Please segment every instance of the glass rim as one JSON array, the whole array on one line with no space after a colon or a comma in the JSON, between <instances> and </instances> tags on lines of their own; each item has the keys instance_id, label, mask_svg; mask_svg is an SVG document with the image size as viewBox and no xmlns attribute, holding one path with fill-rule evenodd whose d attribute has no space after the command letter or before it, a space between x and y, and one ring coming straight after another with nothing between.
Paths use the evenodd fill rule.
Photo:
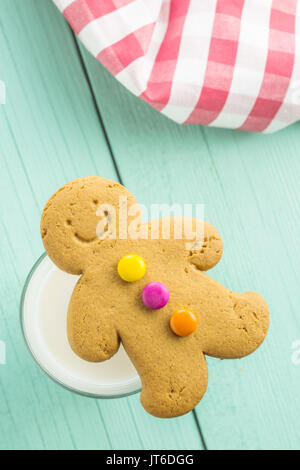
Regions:
<instances>
[{"instance_id":1,"label":"glass rim","mask_svg":"<svg viewBox=\"0 0 300 470\"><path fill-rule=\"evenodd\" d=\"M119 394L107 395L85 392L72 387L64 383L47 370L47 369L39 360L31 347L26 334L24 322L24 312L25 300L28 288L33 276L37 269L43 261L47 256L47 254L45 251L37 260L32 267L27 276L22 290L20 301L19 309L21 329L22 335L26 345L27 349L37 366L41 369L43 373L55 383L63 388L68 391L84 397L92 398L97 399L115 399L127 397L140 393L141 388L131 392Z\"/></svg>"}]
</instances>

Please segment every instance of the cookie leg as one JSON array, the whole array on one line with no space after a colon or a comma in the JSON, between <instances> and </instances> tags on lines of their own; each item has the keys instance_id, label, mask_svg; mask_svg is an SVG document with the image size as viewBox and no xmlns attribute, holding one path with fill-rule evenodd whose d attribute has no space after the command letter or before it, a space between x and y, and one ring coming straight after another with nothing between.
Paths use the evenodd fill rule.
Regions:
<instances>
[{"instance_id":1,"label":"cookie leg","mask_svg":"<svg viewBox=\"0 0 300 470\"><path fill-rule=\"evenodd\" d=\"M221 312L215 322L215 335L208 339L205 348L205 354L215 357L219 357L225 359L242 358L252 353L259 347L266 337L269 325L269 313L267 304L259 294L252 292L248 292L244 294L232 294L232 308Z\"/></svg>"},{"instance_id":2,"label":"cookie leg","mask_svg":"<svg viewBox=\"0 0 300 470\"><path fill-rule=\"evenodd\" d=\"M173 356L172 360L161 357L160 362L155 368L152 364L145 364L141 367L137 367L142 381L141 402L146 411L155 416L161 418L169 418L179 416L189 412L199 403L206 391L208 382L208 372L205 358L203 354L199 352L193 357L187 353L185 358Z\"/></svg>"}]
</instances>

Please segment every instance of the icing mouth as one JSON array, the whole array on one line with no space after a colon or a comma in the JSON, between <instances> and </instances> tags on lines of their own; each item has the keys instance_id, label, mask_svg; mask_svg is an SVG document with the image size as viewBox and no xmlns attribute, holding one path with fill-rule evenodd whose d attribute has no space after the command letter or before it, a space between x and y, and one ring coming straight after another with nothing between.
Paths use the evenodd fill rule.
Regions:
<instances>
[{"instance_id":1,"label":"icing mouth","mask_svg":"<svg viewBox=\"0 0 300 470\"><path fill-rule=\"evenodd\" d=\"M74 234L75 239L81 243L85 244L89 244L94 242L98 240L98 237L96 236L90 239L87 239L83 237L77 233Z\"/></svg>"}]
</instances>

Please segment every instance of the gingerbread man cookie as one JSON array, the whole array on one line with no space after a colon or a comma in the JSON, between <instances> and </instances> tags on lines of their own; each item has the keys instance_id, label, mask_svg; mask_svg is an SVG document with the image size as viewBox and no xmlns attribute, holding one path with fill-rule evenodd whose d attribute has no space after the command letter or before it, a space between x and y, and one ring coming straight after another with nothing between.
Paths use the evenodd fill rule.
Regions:
<instances>
[{"instance_id":1,"label":"gingerbread man cookie","mask_svg":"<svg viewBox=\"0 0 300 470\"><path fill-rule=\"evenodd\" d=\"M193 234L197 233L197 220L172 218L151 221L142 225L139 206L128 190L119 184L99 177L87 177L78 179L67 184L54 194L45 207L41 222L41 234L46 251L55 264L64 271L82 276L75 287L69 306L67 331L70 344L75 353L86 361L99 362L109 359L117 352L121 341L139 374L142 382L141 402L145 409L154 416L167 418L181 415L194 409L207 390L208 374L205 355L223 359L241 358L255 351L266 337L269 323L268 307L260 295L252 292L241 294L230 291L204 273L217 264L222 257L222 240L216 229L208 223L203 223L203 236L199 247L198 239L186 236L185 231L180 238L177 232L178 222L189 223ZM120 217L124 201L126 201L126 217ZM170 230L166 237L166 226Z\"/></svg>"}]
</instances>

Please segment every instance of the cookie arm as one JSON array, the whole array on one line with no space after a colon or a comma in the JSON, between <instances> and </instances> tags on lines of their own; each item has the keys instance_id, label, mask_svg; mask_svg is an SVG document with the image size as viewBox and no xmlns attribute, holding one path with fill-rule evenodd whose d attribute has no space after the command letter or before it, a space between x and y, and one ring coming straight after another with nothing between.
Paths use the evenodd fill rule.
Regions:
<instances>
[{"instance_id":1,"label":"cookie arm","mask_svg":"<svg viewBox=\"0 0 300 470\"><path fill-rule=\"evenodd\" d=\"M185 259L190 263L194 265L201 271L206 271L214 267L221 259L223 252L223 245L221 237L216 228L207 222L193 218L185 217L164 217L164 218L153 220L145 224L146 230L148 230L148 239L164 239L172 242L169 246L170 249L177 247L175 249L183 250Z\"/></svg>"},{"instance_id":2,"label":"cookie arm","mask_svg":"<svg viewBox=\"0 0 300 470\"><path fill-rule=\"evenodd\" d=\"M248 292L244 294L230 293L230 299L232 304L231 308L225 310L218 313L207 321L207 329L213 333L206 336L206 344L204 349L204 353L211 356L223 359L232 359L245 357L255 351L262 343L266 337L269 325L269 313L267 304L259 294L252 292Z\"/></svg>"},{"instance_id":3,"label":"cookie arm","mask_svg":"<svg viewBox=\"0 0 300 470\"><path fill-rule=\"evenodd\" d=\"M207 222L203 222L203 243L198 247L194 251L193 249L189 250L188 255L188 261L194 265L202 271L207 271L215 266L220 260L222 256L223 252L223 245L221 237L218 231L212 225Z\"/></svg>"},{"instance_id":4,"label":"cookie arm","mask_svg":"<svg viewBox=\"0 0 300 470\"><path fill-rule=\"evenodd\" d=\"M113 323L113 315L109 309L109 305L104 298L99 298L99 294L94 292L93 284L90 285L84 278L80 279L75 288L71 299L68 311L68 323L67 327L70 346L77 355L83 359L90 362L101 362L109 359L119 350L120 341L116 330Z\"/></svg>"}]
</instances>

